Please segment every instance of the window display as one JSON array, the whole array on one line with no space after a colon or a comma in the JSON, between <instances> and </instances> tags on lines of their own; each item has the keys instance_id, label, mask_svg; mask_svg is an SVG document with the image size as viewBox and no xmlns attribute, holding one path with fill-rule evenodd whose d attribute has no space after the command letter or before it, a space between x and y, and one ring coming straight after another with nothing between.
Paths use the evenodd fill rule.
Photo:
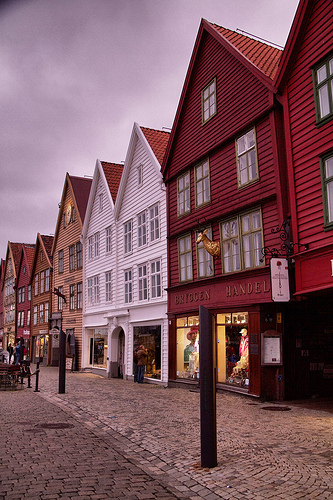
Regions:
<instances>
[{"instance_id":1,"label":"window display","mask_svg":"<svg viewBox=\"0 0 333 500\"><path fill-rule=\"evenodd\" d=\"M147 362L144 376L156 379L161 379L161 325L154 325L152 326L136 326L133 328L134 336L134 351L138 346L143 345L148 352ZM133 368L134 371L134 365Z\"/></svg>"},{"instance_id":2,"label":"window display","mask_svg":"<svg viewBox=\"0 0 333 500\"><path fill-rule=\"evenodd\" d=\"M94 367L103 368L107 368L107 357L108 337L108 333L107 328L98 329L94 330L94 334L91 340L91 351L92 363Z\"/></svg>"},{"instance_id":3,"label":"window display","mask_svg":"<svg viewBox=\"0 0 333 500\"><path fill-rule=\"evenodd\" d=\"M248 334L247 324L248 322L248 313L217 314L217 349L218 371L217 377L218 382L247 387L249 383L249 359L248 355L249 351Z\"/></svg>"},{"instance_id":4,"label":"window display","mask_svg":"<svg viewBox=\"0 0 333 500\"><path fill-rule=\"evenodd\" d=\"M199 316L192 316L190 317L177 318L177 378L190 379L199 379Z\"/></svg>"}]
</instances>

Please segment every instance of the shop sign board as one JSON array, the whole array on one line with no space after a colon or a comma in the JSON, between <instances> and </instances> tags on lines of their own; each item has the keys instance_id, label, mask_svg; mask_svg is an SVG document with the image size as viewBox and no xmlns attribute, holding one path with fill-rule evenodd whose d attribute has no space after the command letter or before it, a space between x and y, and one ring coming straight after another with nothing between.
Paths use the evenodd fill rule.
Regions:
<instances>
[{"instance_id":1,"label":"shop sign board","mask_svg":"<svg viewBox=\"0 0 333 500\"><path fill-rule=\"evenodd\" d=\"M272 300L275 302L286 302L290 301L289 273L288 270L288 263L287 259L283 258L271 258L270 262L271 278L271 288Z\"/></svg>"},{"instance_id":2,"label":"shop sign board","mask_svg":"<svg viewBox=\"0 0 333 500\"><path fill-rule=\"evenodd\" d=\"M282 365L282 338L281 333L275 330L269 330L262 333L261 365Z\"/></svg>"}]
</instances>

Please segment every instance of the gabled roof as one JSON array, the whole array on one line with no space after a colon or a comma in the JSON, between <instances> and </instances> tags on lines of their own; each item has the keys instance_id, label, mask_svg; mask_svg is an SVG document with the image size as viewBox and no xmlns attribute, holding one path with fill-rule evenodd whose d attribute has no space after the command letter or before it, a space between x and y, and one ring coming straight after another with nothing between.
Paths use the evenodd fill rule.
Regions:
<instances>
[{"instance_id":1,"label":"gabled roof","mask_svg":"<svg viewBox=\"0 0 333 500\"><path fill-rule=\"evenodd\" d=\"M92 183L92 179L83 177L72 176L67 172L66 174L58 215L54 239L53 244L52 253L54 253L57 242L58 236L62 221L62 216L64 211L64 207L67 190L68 188L71 192L72 197L74 204L76 213L80 222L82 228L84 221L91 187Z\"/></svg>"},{"instance_id":2,"label":"gabled roof","mask_svg":"<svg viewBox=\"0 0 333 500\"><path fill-rule=\"evenodd\" d=\"M278 67L278 64L282 55L282 50L239 33L225 28L212 23L209 23L220 33L250 61L271 79L273 79Z\"/></svg>"},{"instance_id":3,"label":"gabled roof","mask_svg":"<svg viewBox=\"0 0 333 500\"><path fill-rule=\"evenodd\" d=\"M163 160L167 146L170 136L170 132L152 129L144 127L140 127L143 133L154 153L158 162L162 165Z\"/></svg>"},{"instance_id":4,"label":"gabled roof","mask_svg":"<svg viewBox=\"0 0 333 500\"><path fill-rule=\"evenodd\" d=\"M3 279L5 278L8 261L9 257L11 258L13 265L13 273L16 280L17 276L17 275L20 263L22 248L23 245L30 246L29 244L17 243L8 241L7 248L5 263L3 271ZM4 285L4 280L3 283Z\"/></svg>"},{"instance_id":5,"label":"gabled roof","mask_svg":"<svg viewBox=\"0 0 333 500\"><path fill-rule=\"evenodd\" d=\"M170 137L162 166L162 173L165 174L168 160L176 133L188 91L190 91L192 78L199 53L200 48L207 34L211 36L226 50L245 67L270 91L275 92L273 84L273 77L277 70L278 64L282 54L282 50L244 35L209 22L203 18L200 25L183 87Z\"/></svg>"},{"instance_id":6,"label":"gabled roof","mask_svg":"<svg viewBox=\"0 0 333 500\"><path fill-rule=\"evenodd\" d=\"M77 206L77 210L79 213L82 223L84 222L85 215L91 187L92 181L93 180L89 178L79 177L68 175L71 183L74 196Z\"/></svg>"},{"instance_id":7,"label":"gabled roof","mask_svg":"<svg viewBox=\"0 0 333 500\"><path fill-rule=\"evenodd\" d=\"M88 230L90 217L94 201L99 180L101 178L105 188L105 192L111 206L111 209L114 210L114 207L117 196L123 170L124 166L120 164L113 163L97 160L96 163L89 197L87 205L87 209L82 231L83 238L85 236Z\"/></svg>"},{"instance_id":8,"label":"gabled roof","mask_svg":"<svg viewBox=\"0 0 333 500\"><path fill-rule=\"evenodd\" d=\"M53 236L46 235L42 235L38 232L37 235L34 253L33 262L32 262L30 278L32 279L34 271L36 265L36 261L38 257L39 253L39 248L43 248L42 249L47 259L49 267L51 268L52 266L52 250L54 238Z\"/></svg>"},{"instance_id":9,"label":"gabled roof","mask_svg":"<svg viewBox=\"0 0 333 500\"><path fill-rule=\"evenodd\" d=\"M124 166L122 164L118 164L101 161L101 163L105 176L113 201L115 202L117 195L123 171Z\"/></svg>"},{"instance_id":10,"label":"gabled roof","mask_svg":"<svg viewBox=\"0 0 333 500\"><path fill-rule=\"evenodd\" d=\"M170 133L168 132L141 127L135 122L133 127L124 165L124 169L119 188L119 192L117 198L115 206L115 219L119 216L120 209L132 163L134 153L137 141L140 141L156 173L156 176L162 187L163 183L163 179L161 173L161 164L163 160L169 139Z\"/></svg>"},{"instance_id":11,"label":"gabled roof","mask_svg":"<svg viewBox=\"0 0 333 500\"><path fill-rule=\"evenodd\" d=\"M314 0L300 0L288 37L278 70L275 76L274 85L280 90L283 88L288 78L290 71L292 70L297 53L300 46L315 3Z\"/></svg>"},{"instance_id":12,"label":"gabled roof","mask_svg":"<svg viewBox=\"0 0 333 500\"><path fill-rule=\"evenodd\" d=\"M31 269L33 261L35 249L35 244L22 244L22 247L20 261L18 269L18 276L19 276L24 260L24 256L26 261L27 269L27 274L30 276Z\"/></svg>"}]
</instances>

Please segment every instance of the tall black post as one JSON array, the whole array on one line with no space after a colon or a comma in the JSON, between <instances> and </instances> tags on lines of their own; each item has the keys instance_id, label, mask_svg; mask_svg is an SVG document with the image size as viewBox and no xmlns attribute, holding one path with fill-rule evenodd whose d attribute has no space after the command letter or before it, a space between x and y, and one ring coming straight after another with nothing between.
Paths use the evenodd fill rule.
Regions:
<instances>
[{"instance_id":1,"label":"tall black post","mask_svg":"<svg viewBox=\"0 0 333 500\"><path fill-rule=\"evenodd\" d=\"M64 333L62 329L60 329L59 350L60 351L59 356L59 394L64 394L65 392L65 384L66 362L66 336L65 331Z\"/></svg>"},{"instance_id":2,"label":"tall black post","mask_svg":"<svg viewBox=\"0 0 333 500\"><path fill-rule=\"evenodd\" d=\"M199 308L199 325L200 359L200 406L201 428L201 467L210 468L217 466L217 439L216 416L216 370L214 333L213 330L213 318L211 314L205 307L200 305Z\"/></svg>"}]
</instances>

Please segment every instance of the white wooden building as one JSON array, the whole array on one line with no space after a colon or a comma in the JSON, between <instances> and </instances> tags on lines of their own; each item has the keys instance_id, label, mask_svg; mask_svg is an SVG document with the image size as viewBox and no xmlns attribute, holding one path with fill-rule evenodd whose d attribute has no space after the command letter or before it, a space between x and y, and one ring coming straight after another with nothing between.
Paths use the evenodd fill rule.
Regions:
<instances>
[{"instance_id":1,"label":"white wooden building","mask_svg":"<svg viewBox=\"0 0 333 500\"><path fill-rule=\"evenodd\" d=\"M148 351L148 359L145 376L147 382L168 384L168 336L167 303L167 278L166 193L160 170L170 133L141 127L134 123L119 188L114 180L105 176L105 163L97 161L88 209L92 212L87 217L83 233L85 263L85 284L84 327L85 367L104 372L106 376L133 378L133 352L137 345L144 344ZM108 241L108 227L111 235ZM117 165L118 173L121 166Z\"/></svg>"}]
</instances>

